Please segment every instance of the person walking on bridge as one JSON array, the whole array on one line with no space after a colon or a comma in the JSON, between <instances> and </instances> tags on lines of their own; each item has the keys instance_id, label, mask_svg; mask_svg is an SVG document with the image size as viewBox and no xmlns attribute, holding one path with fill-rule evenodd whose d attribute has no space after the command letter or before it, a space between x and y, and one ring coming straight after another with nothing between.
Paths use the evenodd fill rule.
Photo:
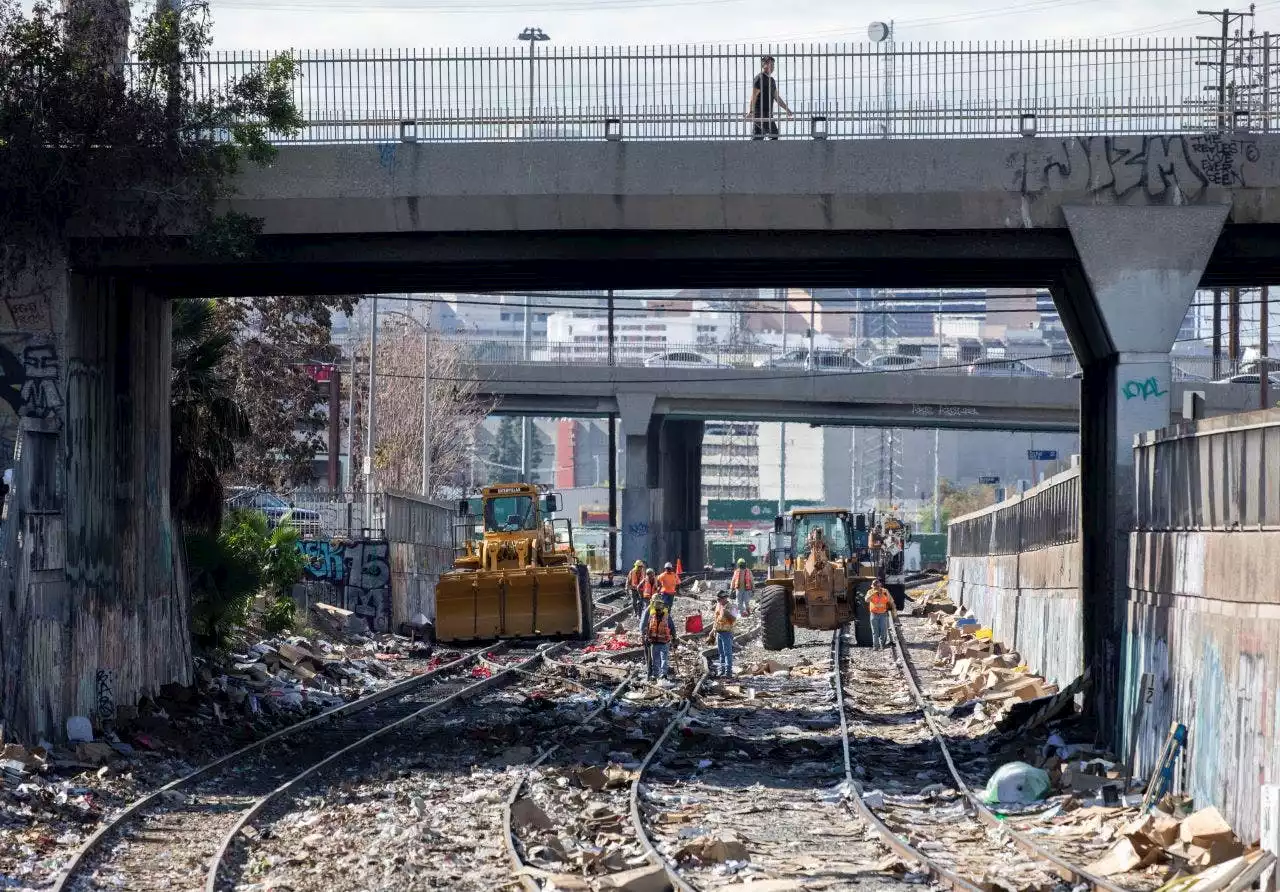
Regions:
<instances>
[{"instance_id":1,"label":"person walking on bridge","mask_svg":"<svg viewBox=\"0 0 1280 892\"><path fill-rule=\"evenodd\" d=\"M636 617L639 621L646 606L645 600L642 595L641 590L646 575L643 561L637 560L628 575L626 581L626 587L631 598L633 609Z\"/></svg>"},{"instance_id":2,"label":"person walking on bridge","mask_svg":"<svg viewBox=\"0 0 1280 892\"><path fill-rule=\"evenodd\" d=\"M755 77L746 117L753 122L752 140L768 139L775 140L779 139L779 128L773 117L773 108L775 103L789 114L794 114L781 95L774 77L775 60L773 56L767 55L761 58L761 72Z\"/></svg>"},{"instance_id":3,"label":"person walking on bridge","mask_svg":"<svg viewBox=\"0 0 1280 892\"><path fill-rule=\"evenodd\" d=\"M890 636L891 614L896 610L892 597L879 579L875 579L865 598L869 608L874 649L879 650L890 643Z\"/></svg>"},{"instance_id":4,"label":"person walking on bridge","mask_svg":"<svg viewBox=\"0 0 1280 892\"><path fill-rule=\"evenodd\" d=\"M733 637L737 614L735 608L729 602L729 593L722 591L717 595L717 603L714 614L714 626L719 662L719 673L722 677L729 678L733 676Z\"/></svg>"},{"instance_id":5,"label":"person walking on bridge","mask_svg":"<svg viewBox=\"0 0 1280 892\"><path fill-rule=\"evenodd\" d=\"M679 585L681 581L679 576L675 571L671 562L667 562L664 566L664 572L656 577L661 590L662 599L668 609L672 608Z\"/></svg>"},{"instance_id":6,"label":"person walking on bridge","mask_svg":"<svg viewBox=\"0 0 1280 892\"><path fill-rule=\"evenodd\" d=\"M750 602L754 588L754 578L752 572L747 566L745 558L738 558L729 588L736 596L738 611L744 616L751 616Z\"/></svg>"}]
</instances>

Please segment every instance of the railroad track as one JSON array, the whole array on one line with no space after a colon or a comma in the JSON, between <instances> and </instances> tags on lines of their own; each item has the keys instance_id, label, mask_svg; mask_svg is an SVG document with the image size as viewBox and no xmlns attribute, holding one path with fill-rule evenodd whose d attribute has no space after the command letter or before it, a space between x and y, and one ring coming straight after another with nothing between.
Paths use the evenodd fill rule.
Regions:
<instances>
[{"instance_id":1,"label":"railroad track","mask_svg":"<svg viewBox=\"0 0 1280 892\"><path fill-rule=\"evenodd\" d=\"M876 651L860 650L847 679L853 682L851 701L862 718L856 731L849 730L849 708L843 682L836 687L846 730L846 769L850 806L872 827L886 845L906 861L920 866L937 882L960 892L980 892L993 879L1064 888L1120 892L1120 888L1047 850L997 817L965 783L941 728L924 697L903 638L902 625L895 616L892 669ZM870 746L878 727L894 726L897 751L891 760L873 757L858 759L861 742ZM909 785L919 791L932 790L931 795L878 792L873 800L869 792L881 787L903 786L904 764L911 769ZM903 736L909 737L910 743L901 747Z\"/></svg>"},{"instance_id":2,"label":"railroad track","mask_svg":"<svg viewBox=\"0 0 1280 892\"><path fill-rule=\"evenodd\" d=\"M344 756L431 713L440 712L506 683L550 656L574 646L570 641L542 647L526 658L502 665L493 660L513 650L508 642L472 649L446 665L293 725L208 764L133 802L86 840L55 880L53 892L103 887L155 890L218 888L218 872L236 837L267 805L298 788L310 776ZM595 624L598 629L624 618L630 611L624 607ZM596 599L600 605L622 596L617 589Z\"/></svg>"}]
</instances>

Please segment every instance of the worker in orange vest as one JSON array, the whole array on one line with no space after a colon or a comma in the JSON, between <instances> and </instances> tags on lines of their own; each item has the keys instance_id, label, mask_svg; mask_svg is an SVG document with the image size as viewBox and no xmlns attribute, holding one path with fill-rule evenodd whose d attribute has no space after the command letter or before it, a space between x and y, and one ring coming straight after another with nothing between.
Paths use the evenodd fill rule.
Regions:
<instances>
[{"instance_id":1,"label":"worker in orange vest","mask_svg":"<svg viewBox=\"0 0 1280 892\"><path fill-rule=\"evenodd\" d=\"M669 650L675 638L675 627L669 611L661 599L655 599L651 602L650 617L646 632L646 641L651 651L651 660L649 666L649 676L653 679L664 679L669 673Z\"/></svg>"},{"instance_id":2,"label":"worker in orange vest","mask_svg":"<svg viewBox=\"0 0 1280 892\"><path fill-rule=\"evenodd\" d=\"M747 567L745 559L739 557L731 581L730 590L735 593L739 612L744 616L751 616L750 602L754 588L754 578L752 572Z\"/></svg>"},{"instance_id":3,"label":"worker in orange vest","mask_svg":"<svg viewBox=\"0 0 1280 892\"><path fill-rule=\"evenodd\" d=\"M890 627L891 615L895 610L893 599L880 580L876 579L865 597L870 613L873 642L873 646L878 650L890 643Z\"/></svg>"},{"instance_id":4,"label":"worker in orange vest","mask_svg":"<svg viewBox=\"0 0 1280 892\"><path fill-rule=\"evenodd\" d=\"M626 581L626 588L631 597L633 608L636 618L640 619L646 605L641 593L641 588L645 580L645 567L643 561L637 560L628 575Z\"/></svg>"},{"instance_id":5,"label":"worker in orange vest","mask_svg":"<svg viewBox=\"0 0 1280 892\"><path fill-rule=\"evenodd\" d=\"M661 589L662 599L669 610L673 606L676 593L681 581L679 575L674 569L672 563L668 562L664 564L664 572L657 577Z\"/></svg>"}]
</instances>

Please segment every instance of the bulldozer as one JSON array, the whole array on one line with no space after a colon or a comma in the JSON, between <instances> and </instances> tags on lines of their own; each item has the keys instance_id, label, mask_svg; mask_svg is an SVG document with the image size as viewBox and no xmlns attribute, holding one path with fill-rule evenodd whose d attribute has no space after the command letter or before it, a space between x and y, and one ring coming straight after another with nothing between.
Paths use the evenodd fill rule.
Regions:
<instances>
[{"instance_id":1,"label":"bulldozer","mask_svg":"<svg viewBox=\"0 0 1280 892\"><path fill-rule=\"evenodd\" d=\"M795 628L831 630L852 622L858 647L871 645L870 613L864 599L878 568L858 558L866 553L867 525L865 515L852 515L847 509L823 507L794 509L788 517L775 517L775 546L768 579L759 596L758 609L763 647L778 651L795 645Z\"/></svg>"},{"instance_id":2,"label":"bulldozer","mask_svg":"<svg viewBox=\"0 0 1280 892\"><path fill-rule=\"evenodd\" d=\"M533 638L574 637L588 641L593 635L593 603L587 567L579 562L573 547L571 522L549 519L560 507L557 494L543 496L536 484L505 483L482 487L478 501L463 499L458 504L459 523L455 524L455 569L441 575L435 589L436 614L433 637L440 643L509 638Z\"/></svg>"}]
</instances>

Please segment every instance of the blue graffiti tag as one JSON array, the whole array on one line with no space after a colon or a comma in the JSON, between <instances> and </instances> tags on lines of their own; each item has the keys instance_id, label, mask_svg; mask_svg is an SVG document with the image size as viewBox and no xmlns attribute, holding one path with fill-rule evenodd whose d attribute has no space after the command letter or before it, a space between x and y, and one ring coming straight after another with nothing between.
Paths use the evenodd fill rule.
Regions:
<instances>
[{"instance_id":1,"label":"blue graffiti tag","mask_svg":"<svg viewBox=\"0 0 1280 892\"><path fill-rule=\"evenodd\" d=\"M1122 391L1126 399L1129 400L1140 397L1145 401L1153 397L1162 397L1168 393L1167 389L1161 390L1156 377L1152 376L1143 381L1135 380L1130 380L1125 383Z\"/></svg>"}]
</instances>

